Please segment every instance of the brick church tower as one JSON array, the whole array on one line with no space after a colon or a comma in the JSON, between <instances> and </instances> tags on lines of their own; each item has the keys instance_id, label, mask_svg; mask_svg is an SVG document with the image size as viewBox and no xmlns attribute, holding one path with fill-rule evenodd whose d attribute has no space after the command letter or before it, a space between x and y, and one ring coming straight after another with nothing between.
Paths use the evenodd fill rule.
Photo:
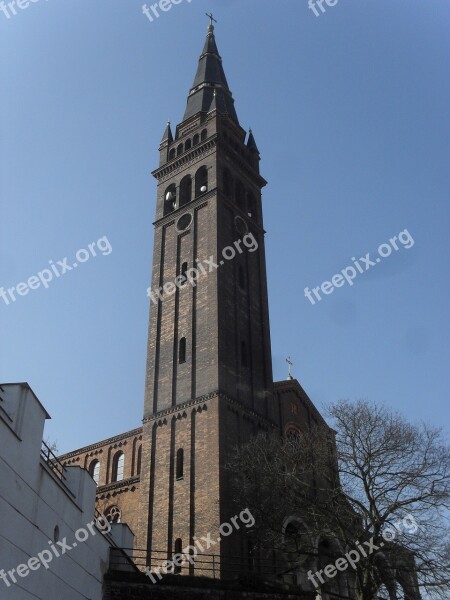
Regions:
<instances>
[{"instance_id":1,"label":"brick church tower","mask_svg":"<svg viewBox=\"0 0 450 600\"><path fill-rule=\"evenodd\" d=\"M296 379L273 382L271 355L261 191L266 184L259 171L260 156L252 133L247 134L240 125L215 40L211 21L183 119L173 134L169 123L161 140L159 166L153 173L158 183L156 209L150 317L143 426L59 456L63 465L87 468L97 485L96 508L113 521L126 522L134 533L139 565L155 567L207 535L215 542L205 553L214 554L215 574L228 577L227 566L232 561L245 571L249 558L249 530L242 526L226 537L218 529L247 507L234 505L225 465L232 449L261 431L276 430L280 435L327 425ZM201 573L200 560L183 567L182 573Z\"/></svg>"},{"instance_id":2,"label":"brick church tower","mask_svg":"<svg viewBox=\"0 0 450 600\"><path fill-rule=\"evenodd\" d=\"M231 448L262 429L269 430L276 419L274 408L261 190L266 184L259 171L259 153L252 133L247 135L240 125L217 47L211 22L182 123L176 127L174 137L169 123L160 146L160 165L153 173L158 182L153 261L152 286L143 430L140 521L138 535L140 547L152 551L165 551L168 555L210 533L215 541L219 536L219 526L245 507L233 506L224 466ZM226 559L247 556L246 540L242 532L237 532L208 551L219 555L224 564Z\"/></svg>"}]
</instances>

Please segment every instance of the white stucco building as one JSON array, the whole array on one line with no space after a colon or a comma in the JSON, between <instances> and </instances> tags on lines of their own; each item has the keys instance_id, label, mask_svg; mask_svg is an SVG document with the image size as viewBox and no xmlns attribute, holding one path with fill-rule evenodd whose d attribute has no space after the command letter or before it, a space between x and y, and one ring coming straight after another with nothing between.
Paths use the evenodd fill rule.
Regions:
<instances>
[{"instance_id":1,"label":"white stucco building","mask_svg":"<svg viewBox=\"0 0 450 600\"><path fill-rule=\"evenodd\" d=\"M133 548L133 534L126 524L114 524L111 528L108 522L101 519L96 522L94 513L96 485L88 472L78 467L63 468L42 442L45 420L50 417L27 383L0 384L0 600L101 600L103 576L108 569L111 547Z\"/></svg>"}]
</instances>

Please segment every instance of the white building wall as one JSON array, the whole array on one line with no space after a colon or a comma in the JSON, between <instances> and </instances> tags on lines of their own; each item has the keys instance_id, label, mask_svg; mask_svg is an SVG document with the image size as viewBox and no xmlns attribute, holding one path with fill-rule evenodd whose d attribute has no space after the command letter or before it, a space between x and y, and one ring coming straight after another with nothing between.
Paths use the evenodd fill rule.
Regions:
<instances>
[{"instance_id":1,"label":"white building wall","mask_svg":"<svg viewBox=\"0 0 450 600\"><path fill-rule=\"evenodd\" d=\"M128 547L133 547L133 535L126 525L114 525L112 533L108 535L109 523L101 523L104 533L93 524L89 532L87 525L93 523L96 485L88 473L79 467L66 468L64 484L40 455L45 420L50 417L27 384L1 384L0 392L0 600L7 600L101 600L103 575L108 570L109 550L114 543L115 529L122 542L126 538ZM59 541L69 545L64 554L60 545L54 543L55 526L59 529ZM30 560L44 551L42 558L49 562L46 569L41 562ZM86 529L87 541L76 541L75 533L82 540L86 535L79 528ZM29 569L28 565L33 566L36 570Z\"/></svg>"}]
</instances>

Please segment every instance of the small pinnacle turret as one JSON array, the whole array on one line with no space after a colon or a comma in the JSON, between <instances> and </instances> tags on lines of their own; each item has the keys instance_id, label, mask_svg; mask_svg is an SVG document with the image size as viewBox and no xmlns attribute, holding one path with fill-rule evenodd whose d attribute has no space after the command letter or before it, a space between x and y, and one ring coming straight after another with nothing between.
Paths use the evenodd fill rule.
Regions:
<instances>
[{"instance_id":1,"label":"small pinnacle turret","mask_svg":"<svg viewBox=\"0 0 450 600\"><path fill-rule=\"evenodd\" d=\"M166 129L165 130L161 141L161 145L167 142L170 143L173 141L173 138L170 121L167 121Z\"/></svg>"},{"instance_id":2,"label":"small pinnacle turret","mask_svg":"<svg viewBox=\"0 0 450 600\"><path fill-rule=\"evenodd\" d=\"M254 152L259 155L260 153L258 148L251 128L249 130L249 135L247 143L247 147L253 152Z\"/></svg>"}]
</instances>

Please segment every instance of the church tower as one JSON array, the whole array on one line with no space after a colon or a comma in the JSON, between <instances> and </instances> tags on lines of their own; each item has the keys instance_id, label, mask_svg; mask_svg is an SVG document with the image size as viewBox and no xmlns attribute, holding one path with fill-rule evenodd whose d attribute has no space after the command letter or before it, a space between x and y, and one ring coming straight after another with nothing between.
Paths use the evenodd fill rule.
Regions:
<instances>
[{"instance_id":1,"label":"church tower","mask_svg":"<svg viewBox=\"0 0 450 600\"><path fill-rule=\"evenodd\" d=\"M159 166L153 173L158 182L154 242L143 431L140 512L138 547L146 548L154 566L157 556L167 558L208 533L217 543L206 552L218 555L223 572L230 557L246 560L248 540L241 529L219 542L219 527L246 507L233 506L225 466L230 450L261 430L269 430L280 421L274 406L261 191L266 184L259 170L260 155L252 132L247 135L239 122L216 43L212 18L183 119L174 132L168 123L161 142ZM191 564L185 571L198 572Z\"/></svg>"}]
</instances>

